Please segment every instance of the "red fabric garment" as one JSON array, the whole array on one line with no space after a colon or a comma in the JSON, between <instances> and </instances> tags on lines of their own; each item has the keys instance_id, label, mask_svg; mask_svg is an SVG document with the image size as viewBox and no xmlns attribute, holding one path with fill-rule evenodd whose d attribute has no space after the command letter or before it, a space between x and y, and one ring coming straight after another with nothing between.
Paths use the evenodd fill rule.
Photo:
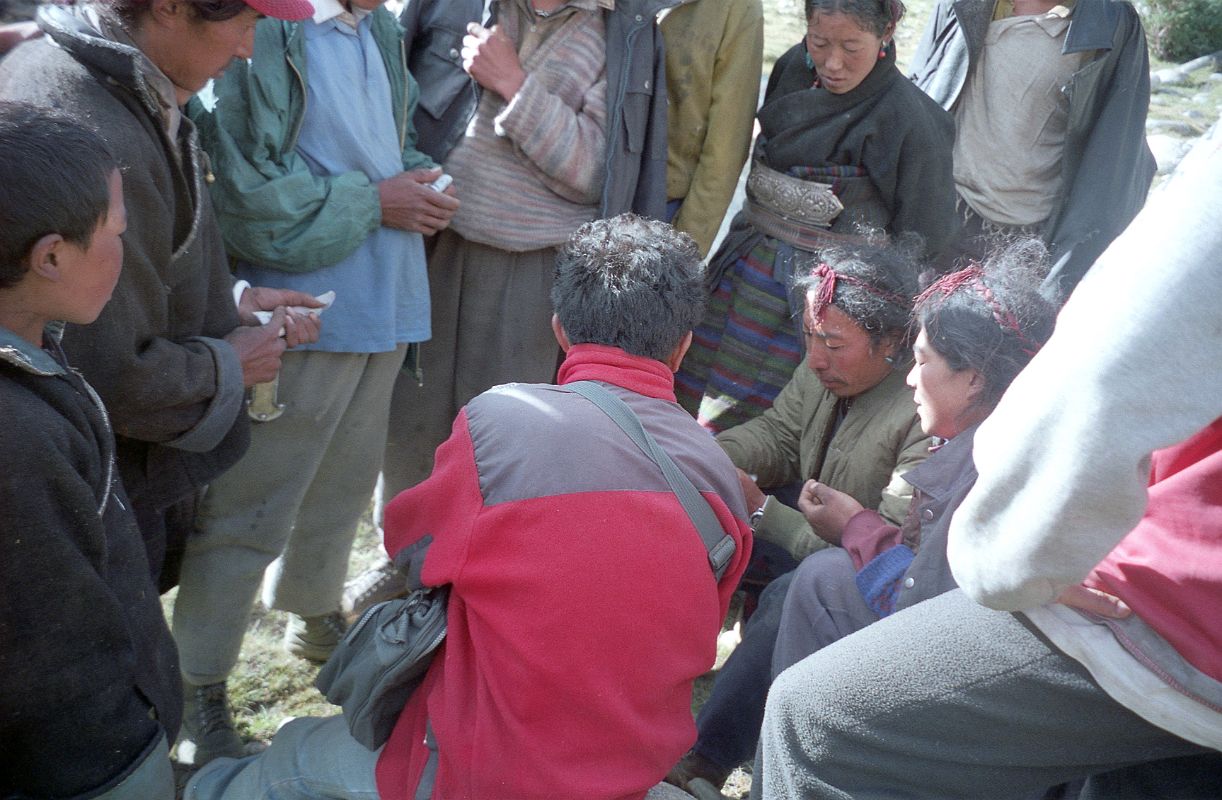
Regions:
<instances>
[{"instance_id":1,"label":"red fabric garment","mask_svg":"<svg viewBox=\"0 0 1222 800\"><path fill-rule=\"evenodd\" d=\"M623 396L658 440L677 438L702 458L685 462L666 446L707 499L739 547L720 583L716 583L704 547L675 496L666 488L624 489L646 457L603 413L576 395L540 385L514 385L476 398L456 419L451 437L439 448L431 478L395 498L385 509L386 546L391 555L428 533L434 537L422 574L426 584L452 584L446 644L399 720L377 765L378 790L384 800L410 799L428 754L424 744L426 716L437 742L440 758L434 797L500 799L538 797L639 798L667 772L696 738L690 709L692 681L712 666L720 624L750 553L750 534L733 467L711 438L673 402L673 379L663 364L606 347L573 346L559 375L562 382L594 378L644 396ZM490 414L488 397L520 401L514 414ZM530 431L521 450L504 453L500 437L518 435ZM577 491L556 490L570 481L585 481ZM689 471L694 463L709 465L703 477ZM570 465L537 470L535 463Z\"/></svg>"},{"instance_id":2,"label":"red fabric garment","mask_svg":"<svg viewBox=\"0 0 1222 800\"><path fill-rule=\"evenodd\" d=\"M1148 506L1140 522L1087 577L1086 584L1122 598L1145 623L1156 630L1190 664L1216 680L1222 681L1222 626L1217 623L1222 604L1222 417L1183 443L1153 453Z\"/></svg>"},{"instance_id":3,"label":"red fabric garment","mask_svg":"<svg viewBox=\"0 0 1222 800\"><path fill-rule=\"evenodd\" d=\"M883 552L896 545L904 543L901 528L890 523L874 510L864 509L849 519L842 533L841 545L851 556L855 569L859 570Z\"/></svg>"}]
</instances>

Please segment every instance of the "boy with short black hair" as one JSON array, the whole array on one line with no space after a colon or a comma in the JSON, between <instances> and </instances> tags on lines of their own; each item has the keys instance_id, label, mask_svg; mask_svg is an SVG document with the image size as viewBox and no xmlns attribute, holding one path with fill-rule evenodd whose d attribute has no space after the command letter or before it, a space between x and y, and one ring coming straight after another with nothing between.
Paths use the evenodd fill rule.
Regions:
<instances>
[{"instance_id":1,"label":"boy with short black hair","mask_svg":"<svg viewBox=\"0 0 1222 800\"><path fill-rule=\"evenodd\" d=\"M117 161L100 138L74 122L22 104L0 103L0 414L0 586L0 796L87 796L118 800L170 800L174 790L167 745L177 733L181 709L177 656L150 575L144 546L115 468L115 440L104 408L90 385L67 365L57 339L63 322L89 324L110 298L121 269L126 215Z\"/></svg>"}]
</instances>

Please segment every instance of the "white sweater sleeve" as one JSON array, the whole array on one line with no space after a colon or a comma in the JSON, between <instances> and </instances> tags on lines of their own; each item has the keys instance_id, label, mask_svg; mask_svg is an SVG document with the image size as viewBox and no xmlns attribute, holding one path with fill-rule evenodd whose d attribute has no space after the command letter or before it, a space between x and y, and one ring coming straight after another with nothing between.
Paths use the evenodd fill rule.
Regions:
<instances>
[{"instance_id":1,"label":"white sweater sleeve","mask_svg":"<svg viewBox=\"0 0 1222 800\"><path fill-rule=\"evenodd\" d=\"M1135 525L1144 513L1151 452L1184 440L1222 415L1222 129L1217 125L1086 276L1060 314L1054 336L1012 385L975 437L974 456L980 479L955 515L949 532L948 555L955 578L970 597L996 609L1023 610L1053 601L1064 588L1079 582Z\"/></svg>"}]
</instances>

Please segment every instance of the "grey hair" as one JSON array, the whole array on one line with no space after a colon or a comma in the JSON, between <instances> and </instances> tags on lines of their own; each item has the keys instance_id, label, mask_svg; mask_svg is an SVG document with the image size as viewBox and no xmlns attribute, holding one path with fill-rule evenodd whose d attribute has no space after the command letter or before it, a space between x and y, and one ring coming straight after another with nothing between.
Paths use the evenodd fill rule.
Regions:
<instances>
[{"instance_id":1,"label":"grey hair","mask_svg":"<svg viewBox=\"0 0 1222 800\"><path fill-rule=\"evenodd\" d=\"M794 290L805 296L819 288L821 280L813 271L824 264L849 280L836 280L831 303L868 333L875 345L888 336L895 336L902 346L908 342L912 302L917 286L918 263L915 254L919 248L919 237L902 237L887 244L877 233L859 244L825 248L806 261L804 270L794 283Z\"/></svg>"},{"instance_id":2,"label":"grey hair","mask_svg":"<svg viewBox=\"0 0 1222 800\"><path fill-rule=\"evenodd\" d=\"M580 227L559 251L551 294L554 310L570 342L616 346L631 354L664 361L703 315L706 296L701 259L694 240L665 223L626 213L610 219L595 220Z\"/></svg>"}]
</instances>

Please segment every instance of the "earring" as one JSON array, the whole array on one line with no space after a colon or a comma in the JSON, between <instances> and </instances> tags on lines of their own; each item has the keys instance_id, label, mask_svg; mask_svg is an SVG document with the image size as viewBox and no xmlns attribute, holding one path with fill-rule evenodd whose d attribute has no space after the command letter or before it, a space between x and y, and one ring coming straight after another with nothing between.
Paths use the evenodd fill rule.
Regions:
<instances>
[{"instance_id":1,"label":"earring","mask_svg":"<svg viewBox=\"0 0 1222 800\"><path fill-rule=\"evenodd\" d=\"M884 356L884 360L888 365L893 366L895 365L895 360L893 356Z\"/></svg>"},{"instance_id":2,"label":"earring","mask_svg":"<svg viewBox=\"0 0 1222 800\"><path fill-rule=\"evenodd\" d=\"M878 55L878 60L883 60L886 58L886 54L888 43L884 41L881 46Z\"/></svg>"}]
</instances>

